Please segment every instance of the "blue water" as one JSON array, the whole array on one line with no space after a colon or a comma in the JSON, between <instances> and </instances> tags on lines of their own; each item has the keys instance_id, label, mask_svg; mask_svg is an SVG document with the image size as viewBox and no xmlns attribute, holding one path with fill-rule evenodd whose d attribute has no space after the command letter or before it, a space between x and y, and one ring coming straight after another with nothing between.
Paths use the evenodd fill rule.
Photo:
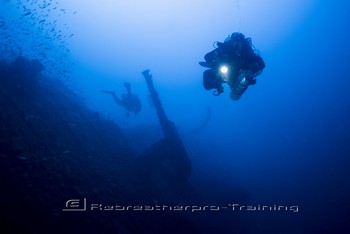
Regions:
<instances>
[{"instance_id":1,"label":"blue water","mask_svg":"<svg viewBox=\"0 0 350 234\"><path fill-rule=\"evenodd\" d=\"M19 55L40 60L46 68L45 74L55 79L60 79L82 96L90 108L113 120L125 130L142 124L158 126L158 121L141 73L145 69L150 69L158 92L169 118L175 122L192 162L193 170L190 182L198 186L199 190L208 201L223 203L238 203L244 205L275 205L298 206L298 212L264 213L244 213L240 219L251 220L257 233L285 233L287 229L294 233L345 233L348 226L350 203L349 173L350 151L349 141L350 75L348 63L350 59L350 35L348 15L350 5L345 1L282 1L273 0L259 1L163 1L129 1L125 3L104 0L94 4L81 1L2 0L0 11L0 56L2 60L12 61ZM263 73L257 77L257 84L249 88L239 101L229 99L229 87L225 86L225 92L216 98L202 87L202 73L205 69L198 64L206 53L212 50L213 41L223 41L231 32L239 31L252 38L253 43L266 63ZM113 90L118 94L125 92L123 82L130 82L134 93L138 94L142 103L142 111L137 115L127 116L125 110L99 91L103 89ZM204 120L207 108L211 109L211 119L207 126L198 134L185 134ZM212 217L213 225L223 225L229 231L230 215L218 218Z\"/></svg>"}]
</instances>

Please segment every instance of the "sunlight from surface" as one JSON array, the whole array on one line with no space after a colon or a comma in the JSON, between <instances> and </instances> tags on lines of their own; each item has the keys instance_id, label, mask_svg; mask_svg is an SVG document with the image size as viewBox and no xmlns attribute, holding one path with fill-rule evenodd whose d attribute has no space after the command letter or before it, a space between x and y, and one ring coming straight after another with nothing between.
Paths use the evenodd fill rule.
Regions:
<instances>
[{"instance_id":1,"label":"sunlight from surface","mask_svg":"<svg viewBox=\"0 0 350 234\"><path fill-rule=\"evenodd\" d=\"M175 0L171 1L153 0L145 1L141 0L119 1L112 0L90 1L81 0L71 1L65 0L61 3L68 7L71 12L77 11L77 13L71 16L70 25L76 36L72 40L73 54L82 62L112 74L122 66L124 71L129 74L147 67L157 68L161 75L178 73L182 80L187 82L195 78L188 78L188 72L192 71L204 54L212 49L212 42L217 41L223 41L227 35L235 31L240 31L253 39L253 44L263 53L272 48L286 38L300 24L311 7L314 0L264 0L260 1L252 0L237 0L199 1Z\"/></svg>"}]
</instances>

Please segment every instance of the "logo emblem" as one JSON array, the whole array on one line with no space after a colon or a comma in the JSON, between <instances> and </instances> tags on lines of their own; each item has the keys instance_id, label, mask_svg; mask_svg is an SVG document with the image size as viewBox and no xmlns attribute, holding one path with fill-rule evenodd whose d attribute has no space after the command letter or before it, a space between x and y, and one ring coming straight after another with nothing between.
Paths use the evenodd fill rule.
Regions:
<instances>
[{"instance_id":1,"label":"logo emblem","mask_svg":"<svg viewBox=\"0 0 350 234\"><path fill-rule=\"evenodd\" d=\"M71 199L67 201L66 200L65 207L63 210L64 211L86 211L86 198L82 198L84 199Z\"/></svg>"}]
</instances>

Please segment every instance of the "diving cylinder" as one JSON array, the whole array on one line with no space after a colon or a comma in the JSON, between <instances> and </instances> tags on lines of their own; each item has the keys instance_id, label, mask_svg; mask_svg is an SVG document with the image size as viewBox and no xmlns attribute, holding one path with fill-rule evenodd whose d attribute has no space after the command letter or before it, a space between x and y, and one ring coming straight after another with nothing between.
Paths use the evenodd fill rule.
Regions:
<instances>
[{"instance_id":1,"label":"diving cylinder","mask_svg":"<svg viewBox=\"0 0 350 234\"><path fill-rule=\"evenodd\" d=\"M240 75L233 84L233 85L231 88L231 93L230 95L231 99L235 100L239 100L242 95L247 89L249 85L249 82L245 76L245 74L240 74Z\"/></svg>"}]
</instances>

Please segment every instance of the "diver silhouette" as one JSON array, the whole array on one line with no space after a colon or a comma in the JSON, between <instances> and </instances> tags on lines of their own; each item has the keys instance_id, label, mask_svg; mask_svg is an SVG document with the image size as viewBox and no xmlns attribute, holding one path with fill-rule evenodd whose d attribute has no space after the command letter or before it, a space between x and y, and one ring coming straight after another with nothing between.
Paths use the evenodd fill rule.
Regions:
<instances>
[{"instance_id":1,"label":"diver silhouette","mask_svg":"<svg viewBox=\"0 0 350 234\"><path fill-rule=\"evenodd\" d=\"M216 48L204 56L205 62L200 62L199 64L204 67L211 68L203 72L203 85L206 90L216 89L212 95L217 96L224 92L222 84L227 83L230 87L231 91L230 98L237 101L247 89L249 85L254 85L256 82L256 78L262 71L265 67L265 64L261 56L256 53L251 41L251 38L246 38L243 33L235 32L226 38L224 42L216 42Z\"/></svg>"},{"instance_id":2,"label":"diver silhouette","mask_svg":"<svg viewBox=\"0 0 350 234\"><path fill-rule=\"evenodd\" d=\"M131 87L130 83L126 82L125 81L124 85L127 90L127 93L122 94L121 100L117 95L116 95L114 91L101 90L101 92L106 93L112 95L113 98L116 104L124 107L127 111L127 116L129 116L129 112L134 112L135 115L139 113L141 109L142 106L140 101L137 95L131 93Z\"/></svg>"}]
</instances>

